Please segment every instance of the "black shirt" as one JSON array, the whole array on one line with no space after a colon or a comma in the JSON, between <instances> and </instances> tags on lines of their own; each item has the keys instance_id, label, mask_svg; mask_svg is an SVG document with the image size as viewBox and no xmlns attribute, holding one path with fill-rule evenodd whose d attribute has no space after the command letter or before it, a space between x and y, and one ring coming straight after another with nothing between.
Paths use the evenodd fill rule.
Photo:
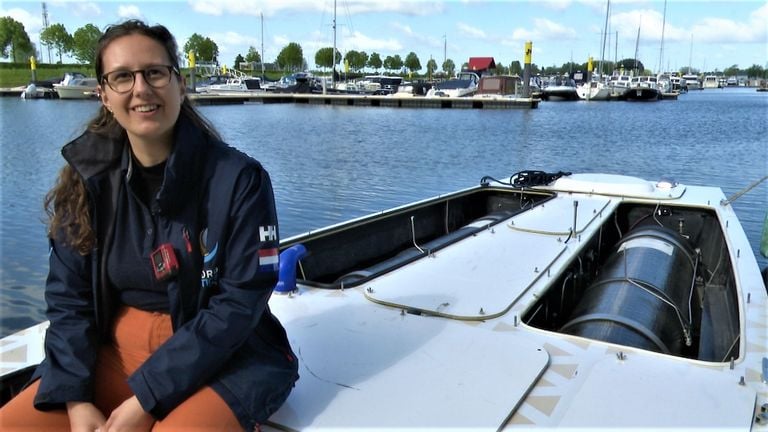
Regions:
<instances>
[{"instance_id":1,"label":"black shirt","mask_svg":"<svg viewBox=\"0 0 768 432\"><path fill-rule=\"evenodd\" d=\"M163 183L166 162L150 167L144 167L133 158L127 181L123 183L118 200L114 240L109 254L107 268L110 283L118 290L119 300L123 304L148 311L169 313L169 302L165 283L155 279L149 254L159 245L155 244L158 217L150 212L151 203Z\"/></svg>"}]
</instances>

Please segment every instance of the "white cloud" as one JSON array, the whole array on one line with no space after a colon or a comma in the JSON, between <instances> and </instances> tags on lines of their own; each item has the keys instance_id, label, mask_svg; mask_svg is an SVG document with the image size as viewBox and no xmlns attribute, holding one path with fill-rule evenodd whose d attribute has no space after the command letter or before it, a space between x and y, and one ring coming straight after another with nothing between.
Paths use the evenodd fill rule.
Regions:
<instances>
[{"instance_id":1,"label":"white cloud","mask_svg":"<svg viewBox=\"0 0 768 432\"><path fill-rule=\"evenodd\" d=\"M138 6L132 5L120 5L118 8L118 16L123 19L132 19L134 18L139 19L143 19L143 15L140 10Z\"/></svg>"},{"instance_id":2,"label":"white cloud","mask_svg":"<svg viewBox=\"0 0 768 432\"><path fill-rule=\"evenodd\" d=\"M345 34L343 39L344 45L353 49L361 51L365 51L369 54L372 52L393 52L402 50L403 48L402 44L397 40L393 38L380 39L372 38L357 31L355 31L348 34Z\"/></svg>"},{"instance_id":3,"label":"white cloud","mask_svg":"<svg viewBox=\"0 0 768 432\"><path fill-rule=\"evenodd\" d=\"M0 15L5 16L9 16L23 25L27 34L38 33L41 31L43 26L41 15L34 15L23 9L18 8L8 9L0 9Z\"/></svg>"},{"instance_id":4,"label":"white cloud","mask_svg":"<svg viewBox=\"0 0 768 432\"><path fill-rule=\"evenodd\" d=\"M99 17L102 15L101 9L97 3L91 2L74 2L69 4L71 11L74 16L86 19L91 19Z\"/></svg>"},{"instance_id":5,"label":"white cloud","mask_svg":"<svg viewBox=\"0 0 768 432\"><path fill-rule=\"evenodd\" d=\"M577 36L577 32L572 29L554 22L550 20L542 18L537 18L533 20L534 27L530 29L520 28L513 30L511 39L516 44L521 41L532 40L542 41L551 40L574 40Z\"/></svg>"},{"instance_id":6,"label":"white cloud","mask_svg":"<svg viewBox=\"0 0 768 432\"><path fill-rule=\"evenodd\" d=\"M461 22L456 24L460 34L474 38L481 39L486 39L487 37L486 33L482 30Z\"/></svg>"},{"instance_id":7,"label":"white cloud","mask_svg":"<svg viewBox=\"0 0 768 432\"><path fill-rule=\"evenodd\" d=\"M205 14L220 16L225 14L246 15L252 15L257 16L262 13L266 16L270 16L280 12L316 12L333 14L333 2L317 0L283 0L279 1L261 0L190 0L189 3L194 11ZM337 15L345 14L350 15L388 12L416 16L429 15L442 12L444 8L444 2L434 1L429 2L408 0L353 0L337 3Z\"/></svg>"}]
</instances>

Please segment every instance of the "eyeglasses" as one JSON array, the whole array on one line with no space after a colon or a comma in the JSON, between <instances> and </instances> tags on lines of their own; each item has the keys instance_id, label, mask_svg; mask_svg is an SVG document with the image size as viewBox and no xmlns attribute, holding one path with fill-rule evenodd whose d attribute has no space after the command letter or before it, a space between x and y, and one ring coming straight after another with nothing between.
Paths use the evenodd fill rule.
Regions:
<instances>
[{"instance_id":1,"label":"eyeglasses","mask_svg":"<svg viewBox=\"0 0 768 432\"><path fill-rule=\"evenodd\" d=\"M111 89L118 93L126 93L132 90L135 84L135 77L137 73L141 73L146 83L150 86L157 89L164 87L169 84L173 74L179 75L179 71L174 66L162 65L150 66L144 69L132 70L116 70L103 75L102 79L102 83L106 83Z\"/></svg>"}]
</instances>

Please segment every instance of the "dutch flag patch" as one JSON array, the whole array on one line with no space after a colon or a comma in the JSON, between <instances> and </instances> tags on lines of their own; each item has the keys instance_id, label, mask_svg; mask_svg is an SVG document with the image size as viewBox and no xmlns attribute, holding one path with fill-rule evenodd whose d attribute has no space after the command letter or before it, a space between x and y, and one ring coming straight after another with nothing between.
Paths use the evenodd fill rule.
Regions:
<instances>
[{"instance_id":1,"label":"dutch flag patch","mask_svg":"<svg viewBox=\"0 0 768 432\"><path fill-rule=\"evenodd\" d=\"M279 250L276 248L270 248L266 249L261 249L258 251L259 261L259 271L277 271L279 262Z\"/></svg>"}]
</instances>

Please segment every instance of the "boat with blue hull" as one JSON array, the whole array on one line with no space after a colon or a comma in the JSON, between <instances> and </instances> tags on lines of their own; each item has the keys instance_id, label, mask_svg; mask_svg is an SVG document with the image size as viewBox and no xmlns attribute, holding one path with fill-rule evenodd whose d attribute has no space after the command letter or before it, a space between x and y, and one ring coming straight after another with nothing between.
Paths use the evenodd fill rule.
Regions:
<instances>
[{"instance_id":1,"label":"boat with blue hull","mask_svg":"<svg viewBox=\"0 0 768 432\"><path fill-rule=\"evenodd\" d=\"M524 171L499 180L486 176L475 186L379 212L285 239L280 244L280 280L270 301L270 308L283 324L300 362L301 378L285 403L262 430L514 430L518 429L645 430L699 429L752 431L768 428L768 333L768 295L744 230L730 202L719 188L679 184L670 180L651 181L611 174ZM44 323L1 340L3 389L12 388L43 356Z\"/></svg>"}]
</instances>

